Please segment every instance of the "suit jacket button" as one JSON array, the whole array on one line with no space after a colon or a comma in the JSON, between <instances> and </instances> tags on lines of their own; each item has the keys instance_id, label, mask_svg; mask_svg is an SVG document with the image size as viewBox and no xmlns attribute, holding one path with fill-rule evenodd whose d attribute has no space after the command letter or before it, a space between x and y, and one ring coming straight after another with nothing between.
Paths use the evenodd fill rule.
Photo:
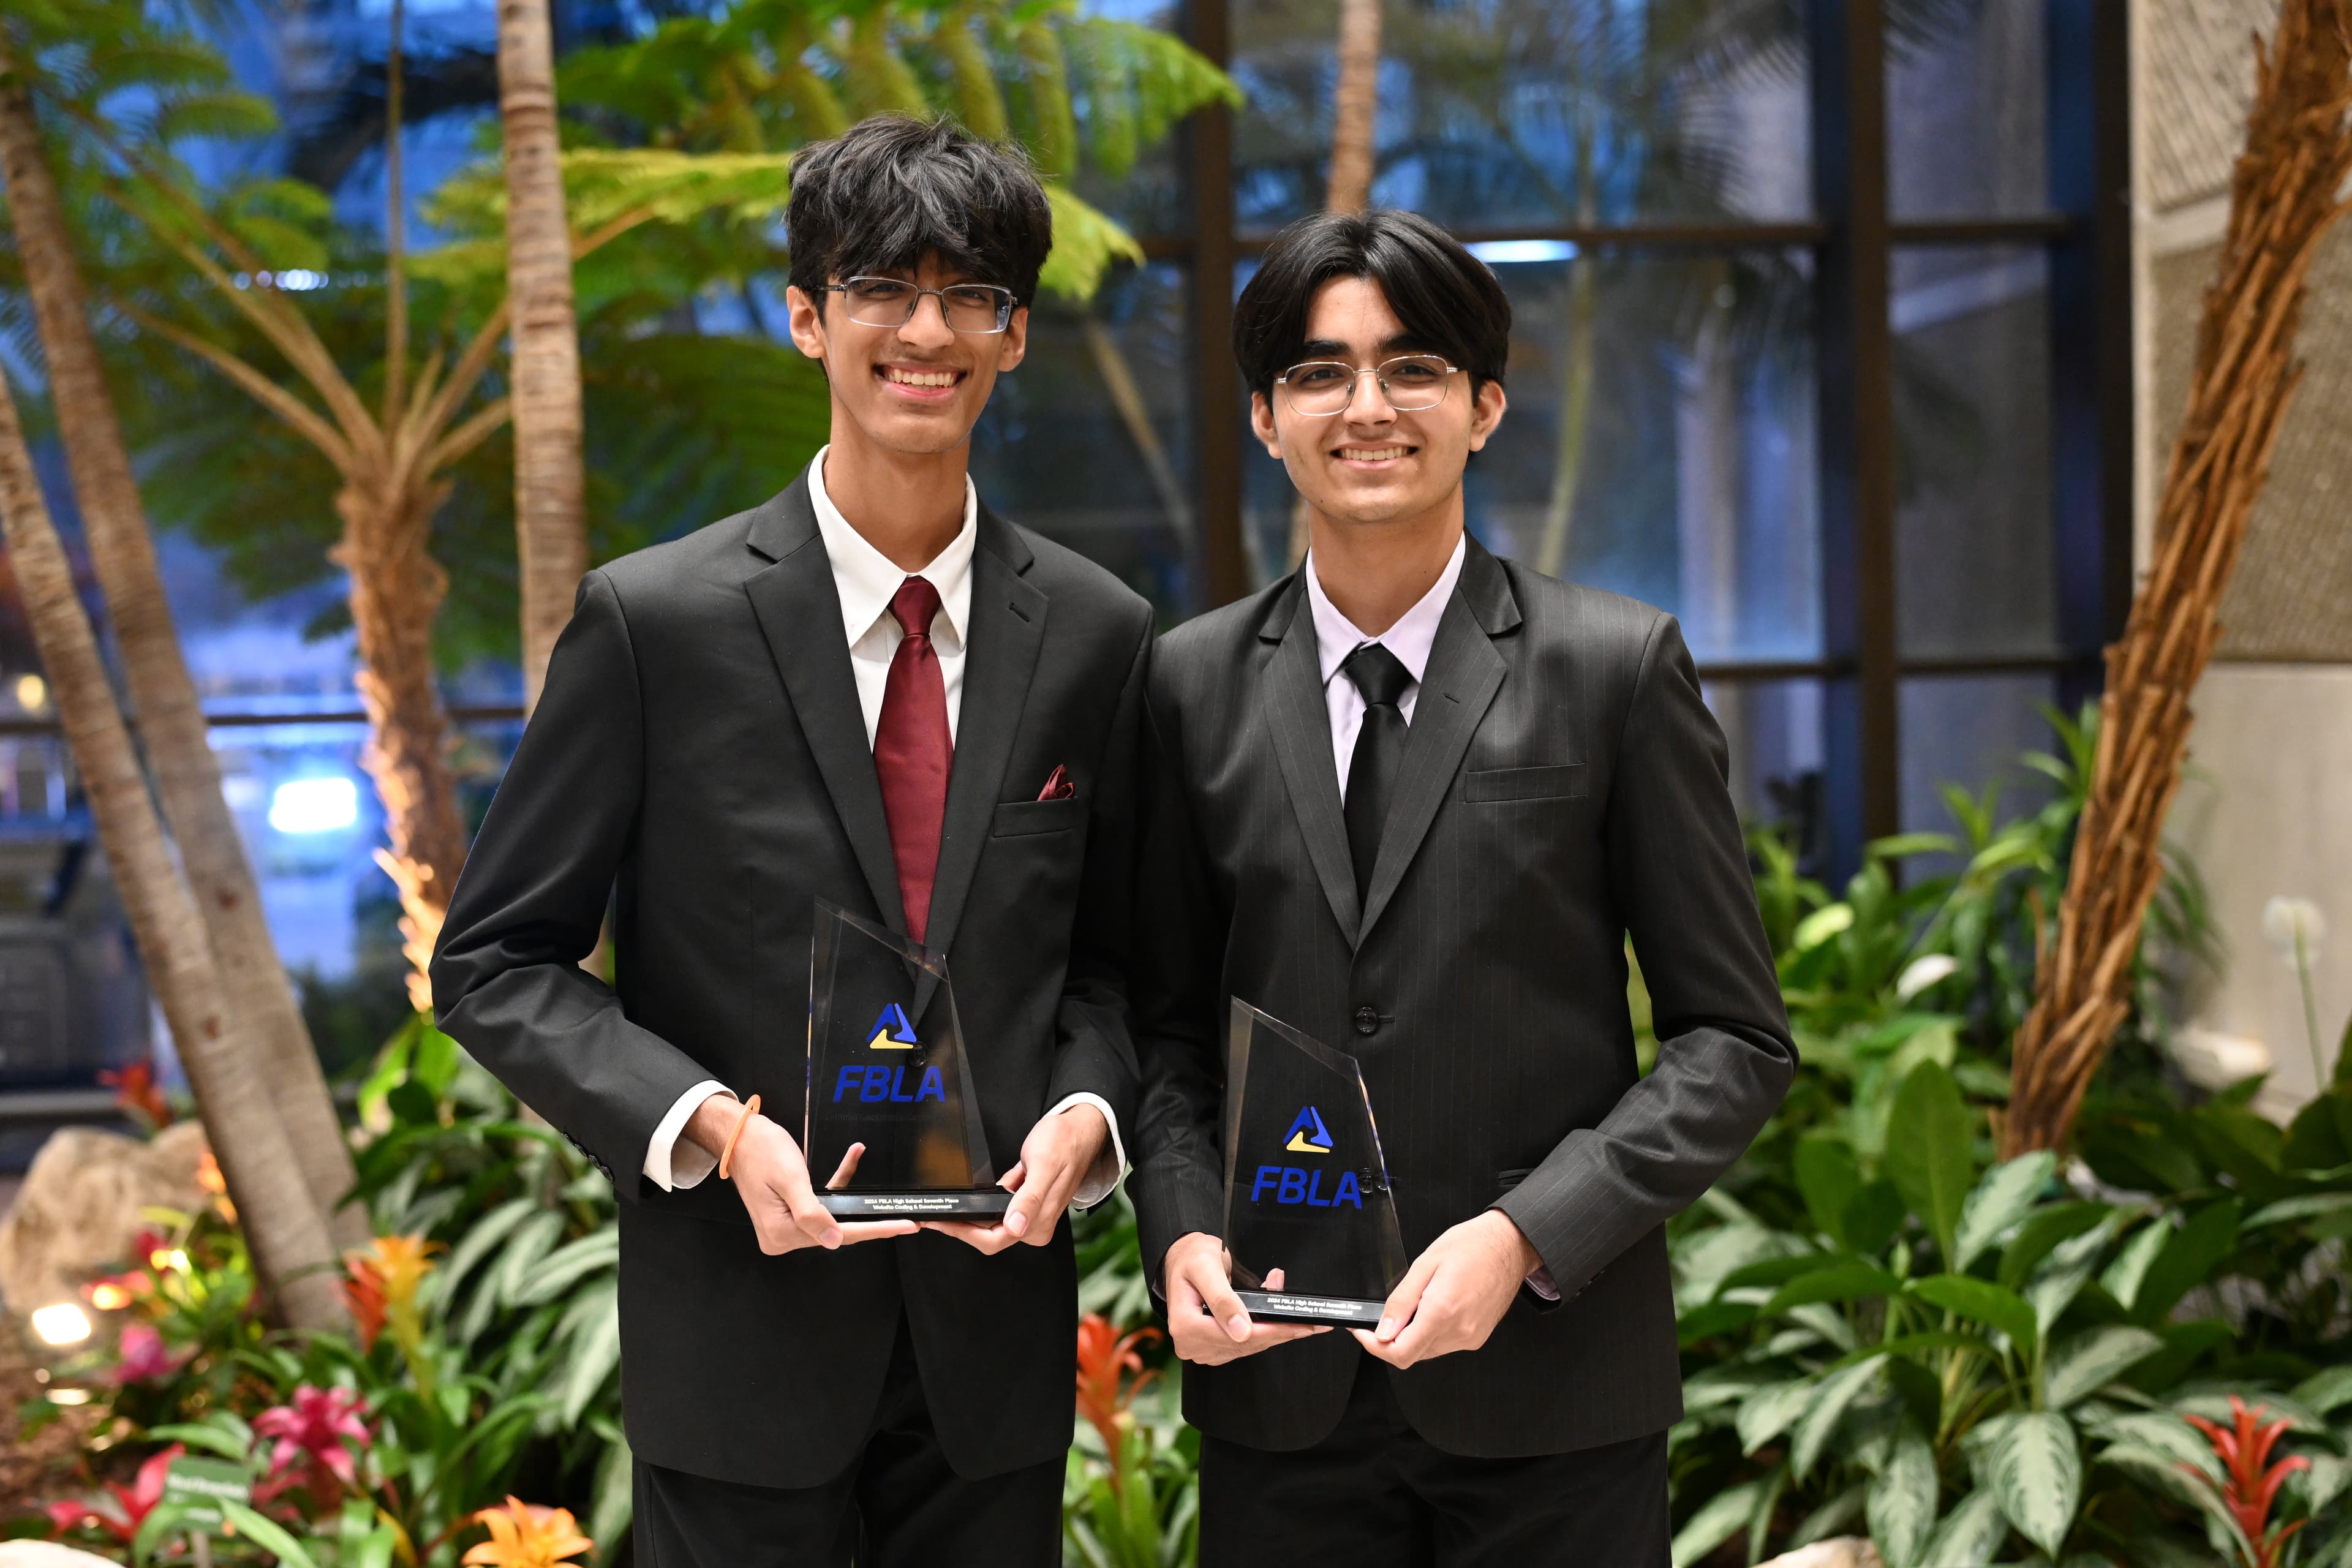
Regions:
<instances>
[{"instance_id":1,"label":"suit jacket button","mask_svg":"<svg viewBox=\"0 0 2352 1568\"><path fill-rule=\"evenodd\" d=\"M1380 1016L1372 1007L1367 1005L1358 1008L1353 1016L1354 1028L1359 1035L1369 1037L1376 1033L1380 1026Z\"/></svg>"}]
</instances>

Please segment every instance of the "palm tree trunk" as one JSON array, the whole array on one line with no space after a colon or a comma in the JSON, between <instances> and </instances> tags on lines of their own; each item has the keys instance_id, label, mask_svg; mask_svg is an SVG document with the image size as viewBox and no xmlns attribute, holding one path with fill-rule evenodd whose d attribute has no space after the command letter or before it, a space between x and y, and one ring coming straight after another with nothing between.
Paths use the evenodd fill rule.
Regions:
<instances>
[{"instance_id":1,"label":"palm tree trunk","mask_svg":"<svg viewBox=\"0 0 2352 1568\"><path fill-rule=\"evenodd\" d=\"M332 1330L349 1324L334 1269L335 1249L274 1101L247 1019L233 1010L215 963L197 901L172 862L171 851L26 449L13 397L0 381L0 518L16 582L109 863L153 986L196 1094L199 1110L254 1255L257 1274L292 1327Z\"/></svg>"},{"instance_id":2,"label":"palm tree trunk","mask_svg":"<svg viewBox=\"0 0 2352 1568\"><path fill-rule=\"evenodd\" d=\"M583 455L583 414L572 258L562 174L551 24L547 0L499 0L499 62L509 202L507 231L512 340L516 514L520 575L522 660L526 707L535 706L555 640L569 619L578 583L588 568Z\"/></svg>"},{"instance_id":3,"label":"palm tree trunk","mask_svg":"<svg viewBox=\"0 0 2352 1568\"><path fill-rule=\"evenodd\" d=\"M1357 212L1368 205L1374 170L1375 115L1382 23L1381 0L1341 0L1338 48L1339 73L1334 100L1333 145L1328 169L1326 207L1334 212Z\"/></svg>"},{"instance_id":4,"label":"palm tree trunk","mask_svg":"<svg viewBox=\"0 0 2352 1568\"><path fill-rule=\"evenodd\" d=\"M425 550L431 518L449 491L448 482L379 483L364 479L347 482L335 502L345 531L332 558L348 572L350 602L362 668L357 678L372 733L361 763L372 776L385 813L389 848L376 852L379 863L398 887L404 912L401 923L412 1003L422 1012L432 1008L428 966L464 858L466 841L447 757L449 736L436 679L431 628L446 589L446 575Z\"/></svg>"},{"instance_id":5,"label":"palm tree trunk","mask_svg":"<svg viewBox=\"0 0 2352 1568\"><path fill-rule=\"evenodd\" d=\"M143 508L89 321L84 289L29 95L20 79L0 79L0 158L17 251L32 300L63 441L96 573L108 598L146 754L206 931L227 1005L252 1034L259 1072L300 1163L309 1192L344 1246L365 1240L368 1218L362 1208L333 1206L355 1184L352 1163L311 1041L271 937L255 879L227 805L204 716L182 653ZM13 66L0 42L0 71Z\"/></svg>"}]
</instances>

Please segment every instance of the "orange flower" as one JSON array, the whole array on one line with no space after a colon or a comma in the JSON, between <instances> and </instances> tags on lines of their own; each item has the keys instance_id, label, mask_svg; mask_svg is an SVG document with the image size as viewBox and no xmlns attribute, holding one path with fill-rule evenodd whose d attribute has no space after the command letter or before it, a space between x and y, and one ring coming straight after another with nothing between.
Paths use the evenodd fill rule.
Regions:
<instances>
[{"instance_id":1,"label":"orange flower","mask_svg":"<svg viewBox=\"0 0 2352 1568\"><path fill-rule=\"evenodd\" d=\"M363 1349L371 1349L388 1325L404 1347L414 1342L419 1324L416 1298L423 1282L434 1267L429 1257L441 1247L419 1236L387 1236L375 1237L370 1249L346 1255L343 1294L360 1330Z\"/></svg>"},{"instance_id":2,"label":"orange flower","mask_svg":"<svg viewBox=\"0 0 2352 1568\"><path fill-rule=\"evenodd\" d=\"M130 1064L119 1070L104 1069L98 1074L100 1082L115 1089L117 1105L145 1124L151 1131L158 1131L173 1124L173 1113L156 1079L152 1062L142 1061Z\"/></svg>"},{"instance_id":3,"label":"orange flower","mask_svg":"<svg viewBox=\"0 0 2352 1568\"><path fill-rule=\"evenodd\" d=\"M199 1186L213 1197L214 1204L223 1218L234 1225L237 1217L236 1208L228 1197L226 1179L215 1157L207 1148L200 1157L197 1177Z\"/></svg>"},{"instance_id":4,"label":"orange flower","mask_svg":"<svg viewBox=\"0 0 2352 1568\"><path fill-rule=\"evenodd\" d=\"M1120 1428L1133 1420L1128 1405L1154 1374L1145 1371L1138 1346L1159 1337L1159 1330L1146 1328L1123 1336L1099 1313L1087 1313L1077 1331L1076 1389L1077 1411L1097 1428L1115 1466L1121 1456ZM1121 1390L1123 1374L1136 1374Z\"/></svg>"},{"instance_id":5,"label":"orange flower","mask_svg":"<svg viewBox=\"0 0 2352 1568\"><path fill-rule=\"evenodd\" d=\"M373 1261L364 1254L354 1251L344 1258L347 1278L341 1284L341 1291L358 1331L362 1350L372 1352L386 1323L387 1306L382 1276Z\"/></svg>"},{"instance_id":6,"label":"orange flower","mask_svg":"<svg viewBox=\"0 0 2352 1568\"><path fill-rule=\"evenodd\" d=\"M488 1529L492 1539L471 1547L463 1556L462 1563L490 1568L556 1568L593 1547L593 1542L579 1533L574 1517L569 1510L527 1504L509 1495L504 1508L481 1510L472 1519Z\"/></svg>"}]
</instances>

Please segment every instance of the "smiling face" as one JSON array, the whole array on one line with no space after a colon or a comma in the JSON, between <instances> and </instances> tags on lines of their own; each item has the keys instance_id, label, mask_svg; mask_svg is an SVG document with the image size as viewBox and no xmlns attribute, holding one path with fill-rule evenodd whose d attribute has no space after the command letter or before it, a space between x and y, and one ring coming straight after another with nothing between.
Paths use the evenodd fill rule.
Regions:
<instances>
[{"instance_id":1,"label":"smiling face","mask_svg":"<svg viewBox=\"0 0 2352 1568\"><path fill-rule=\"evenodd\" d=\"M805 355L823 361L832 389L834 441L860 438L882 449L909 456L932 456L957 448L966 443L999 374L1019 365L1025 351L1026 307L1014 308L1004 331L991 333L962 332L948 327L939 296L922 296L911 319L900 326L876 326L851 321L848 295L831 291L822 303L797 287L786 289L793 341ZM919 268L879 269L871 275L894 278L930 289L992 280L971 276L927 254Z\"/></svg>"},{"instance_id":2,"label":"smiling face","mask_svg":"<svg viewBox=\"0 0 2352 1568\"><path fill-rule=\"evenodd\" d=\"M1338 526L1410 522L1442 508L1458 509L1462 477L1469 454L1482 448L1505 412L1503 386L1489 380L1472 397L1467 373L1457 371L1444 380L1443 395L1433 407L1404 413L1392 406L1375 375L1359 375L1344 411L1323 416L1302 415L1291 407L1285 385L1253 396L1253 426L1270 455L1282 458L1296 488L1316 513ZM1442 353L1436 344L1418 340L1403 327L1377 283L1367 278L1339 277L1321 285L1309 306L1301 360L1334 362L1363 372L1404 354Z\"/></svg>"}]
</instances>

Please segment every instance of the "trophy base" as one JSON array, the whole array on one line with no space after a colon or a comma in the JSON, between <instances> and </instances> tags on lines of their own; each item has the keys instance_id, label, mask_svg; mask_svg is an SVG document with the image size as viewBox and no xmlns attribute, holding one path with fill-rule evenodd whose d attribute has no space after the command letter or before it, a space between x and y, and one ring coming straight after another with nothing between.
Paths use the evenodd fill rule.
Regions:
<instances>
[{"instance_id":1,"label":"trophy base","mask_svg":"<svg viewBox=\"0 0 2352 1568\"><path fill-rule=\"evenodd\" d=\"M1253 1320L1264 1321L1359 1326L1370 1329L1379 1324L1385 1302L1370 1301L1276 1291L1239 1289L1234 1292Z\"/></svg>"},{"instance_id":2,"label":"trophy base","mask_svg":"<svg viewBox=\"0 0 2352 1568\"><path fill-rule=\"evenodd\" d=\"M984 1220L1001 1217L1006 1212L1014 1194L1002 1188L862 1193L820 1193L820 1201L827 1212L838 1218L868 1220L940 1218L964 1220Z\"/></svg>"}]
</instances>

